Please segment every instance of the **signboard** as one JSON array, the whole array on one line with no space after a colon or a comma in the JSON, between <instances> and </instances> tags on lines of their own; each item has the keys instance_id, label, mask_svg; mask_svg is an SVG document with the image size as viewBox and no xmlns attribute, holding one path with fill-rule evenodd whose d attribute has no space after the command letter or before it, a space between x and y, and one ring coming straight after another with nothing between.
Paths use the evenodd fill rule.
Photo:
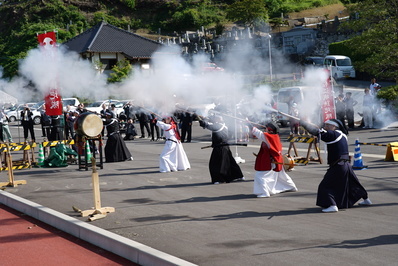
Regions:
<instances>
[{"instance_id":1,"label":"signboard","mask_svg":"<svg viewBox=\"0 0 398 266\"><path fill-rule=\"evenodd\" d=\"M328 70L324 70L327 71L327 78L322 88L321 99L322 97L322 109L323 119L322 123L330 119L335 119L336 117L335 105L333 91L331 81L330 71Z\"/></svg>"}]
</instances>

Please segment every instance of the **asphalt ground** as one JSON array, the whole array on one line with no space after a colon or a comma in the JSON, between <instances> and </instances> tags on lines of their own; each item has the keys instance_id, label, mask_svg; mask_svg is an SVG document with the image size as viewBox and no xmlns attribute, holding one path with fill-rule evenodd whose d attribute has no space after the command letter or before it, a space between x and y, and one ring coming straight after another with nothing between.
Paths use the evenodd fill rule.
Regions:
<instances>
[{"instance_id":1,"label":"asphalt ground","mask_svg":"<svg viewBox=\"0 0 398 266\"><path fill-rule=\"evenodd\" d=\"M300 191L279 194L268 198L257 198L252 194L255 158L253 152L258 152L260 141L251 139L247 147L231 147L233 154L246 162L240 164L247 181L216 185L211 184L208 166L211 149L201 149L210 144L210 132L203 129L195 122L193 132L193 142L183 144L191 164L191 169L187 171L167 173L159 173L159 155L164 145L163 141L153 142L148 139L138 139L126 142L134 157L133 161L104 164L104 169L99 170L102 206L114 207L115 211L104 218L90 222L73 210L72 205L84 210L94 207L91 171L79 170L77 164L62 168L34 168L14 171L15 180L26 180L27 184L16 187L7 187L5 191L97 227L198 265L329 265L333 264L356 265L395 265L398 260L397 207L398 184L397 169L398 162L384 160L387 146L361 145L360 152L367 169L356 171L359 179L367 190L374 205L367 207L356 207L334 213L324 214L315 204L317 187L327 168L326 163L312 162L305 166L297 166L289 173ZM354 143L357 138L364 143L386 144L398 140L396 127L382 129L355 129L349 134L350 152L354 153ZM299 156L305 156L308 150L308 144L296 143ZM283 128L281 134L285 151L289 145L287 140L288 128ZM3 171L0 176L1 181L6 180L7 176ZM15 137L16 126L11 126ZM41 133L36 125L36 134ZM18 151L12 157L18 158ZM312 157L317 155L311 151Z\"/></svg>"}]
</instances>

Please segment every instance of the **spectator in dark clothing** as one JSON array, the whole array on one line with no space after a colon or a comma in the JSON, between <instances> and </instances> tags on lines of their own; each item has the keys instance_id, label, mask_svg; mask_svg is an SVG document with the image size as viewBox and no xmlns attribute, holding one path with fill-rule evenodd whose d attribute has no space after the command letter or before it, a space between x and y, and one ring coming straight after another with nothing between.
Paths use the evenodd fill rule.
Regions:
<instances>
[{"instance_id":1,"label":"spectator in dark clothing","mask_svg":"<svg viewBox=\"0 0 398 266\"><path fill-rule=\"evenodd\" d=\"M77 108L76 110L77 110L79 114L81 114L87 112L87 110L84 105L83 103L80 103Z\"/></svg>"},{"instance_id":2,"label":"spectator in dark clothing","mask_svg":"<svg viewBox=\"0 0 398 266\"><path fill-rule=\"evenodd\" d=\"M30 109L26 104L24 108L21 112L21 122L23 127L24 135L24 141L26 142L28 138L28 133L30 132L32 142L35 142L34 123L33 118L33 114Z\"/></svg>"},{"instance_id":3,"label":"spectator in dark clothing","mask_svg":"<svg viewBox=\"0 0 398 266\"><path fill-rule=\"evenodd\" d=\"M337 98L335 99L336 117L339 120L345 125L345 107L344 98L344 94L339 94Z\"/></svg>"},{"instance_id":4,"label":"spectator in dark clothing","mask_svg":"<svg viewBox=\"0 0 398 266\"><path fill-rule=\"evenodd\" d=\"M345 97L344 100L346 115L347 120L348 124L348 128L353 129L354 127L354 107L358 102L352 98L352 94L351 92L347 92Z\"/></svg>"},{"instance_id":5,"label":"spectator in dark clothing","mask_svg":"<svg viewBox=\"0 0 398 266\"><path fill-rule=\"evenodd\" d=\"M70 138L74 138L74 124L76 120L78 117L79 113L76 111L72 111L67 114L66 119L66 138L68 138L70 134Z\"/></svg>"},{"instance_id":6,"label":"spectator in dark clothing","mask_svg":"<svg viewBox=\"0 0 398 266\"><path fill-rule=\"evenodd\" d=\"M133 120L134 119L128 119L128 120L126 124L126 128L125 130L126 134L124 138L124 140L134 140L135 136L137 135Z\"/></svg>"},{"instance_id":7,"label":"spectator in dark clothing","mask_svg":"<svg viewBox=\"0 0 398 266\"><path fill-rule=\"evenodd\" d=\"M134 109L131 102L129 102L123 106L123 109L125 114L127 118L127 119L131 119L135 120L134 111Z\"/></svg>"},{"instance_id":8,"label":"spectator in dark clothing","mask_svg":"<svg viewBox=\"0 0 398 266\"><path fill-rule=\"evenodd\" d=\"M47 139L50 135L51 117L47 115L45 110L46 110L45 104L44 103L41 112L40 110L41 118L41 123L42 133L42 137L47 137Z\"/></svg>"},{"instance_id":9,"label":"spectator in dark clothing","mask_svg":"<svg viewBox=\"0 0 398 266\"><path fill-rule=\"evenodd\" d=\"M180 115L181 134L181 142L185 142L185 138L186 140L186 142L191 142L192 134L192 125L194 118L194 114L193 114L189 112L182 112Z\"/></svg>"},{"instance_id":10,"label":"spectator in dark clothing","mask_svg":"<svg viewBox=\"0 0 398 266\"><path fill-rule=\"evenodd\" d=\"M156 116L153 114L151 114L150 126L151 134L151 141L158 141L160 138L160 132L159 127L155 124L157 123ZM154 138L155 136L155 131L156 133L156 139Z\"/></svg>"},{"instance_id":11,"label":"spectator in dark clothing","mask_svg":"<svg viewBox=\"0 0 398 266\"><path fill-rule=\"evenodd\" d=\"M150 115L148 115L145 111L141 110L137 113L137 120L139 121L141 133L141 137L139 138L145 138L145 129L147 130L148 136L149 137L151 136L150 129L148 123L150 119Z\"/></svg>"}]
</instances>

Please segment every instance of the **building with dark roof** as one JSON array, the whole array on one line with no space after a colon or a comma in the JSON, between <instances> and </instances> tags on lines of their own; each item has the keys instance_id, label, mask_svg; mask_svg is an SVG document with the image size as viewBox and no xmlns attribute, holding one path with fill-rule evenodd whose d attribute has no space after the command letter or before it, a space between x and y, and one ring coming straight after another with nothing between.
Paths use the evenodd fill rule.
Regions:
<instances>
[{"instance_id":1,"label":"building with dark roof","mask_svg":"<svg viewBox=\"0 0 398 266\"><path fill-rule=\"evenodd\" d=\"M151 57L163 44L116 27L105 22L101 22L77 36L63 43L69 50L74 51L80 54L82 58L90 60L92 63L101 62L106 74L108 74L113 66L119 61L125 59L129 60L131 64L140 66L142 68L148 67Z\"/></svg>"}]
</instances>

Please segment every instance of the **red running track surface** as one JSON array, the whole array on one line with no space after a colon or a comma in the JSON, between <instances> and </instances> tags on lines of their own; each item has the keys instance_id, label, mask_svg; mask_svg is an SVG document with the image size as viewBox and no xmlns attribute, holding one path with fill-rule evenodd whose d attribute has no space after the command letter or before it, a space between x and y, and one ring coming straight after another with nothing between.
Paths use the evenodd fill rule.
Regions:
<instances>
[{"instance_id":1,"label":"red running track surface","mask_svg":"<svg viewBox=\"0 0 398 266\"><path fill-rule=\"evenodd\" d=\"M104 265L138 265L131 261L109 252L66 233L33 218L10 208L4 205L0 204L0 265L5 266L26 266L51 266L55 265L59 266L68 265L78 266L83 265L93 265L97 266Z\"/></svg>"}]
</instances>

